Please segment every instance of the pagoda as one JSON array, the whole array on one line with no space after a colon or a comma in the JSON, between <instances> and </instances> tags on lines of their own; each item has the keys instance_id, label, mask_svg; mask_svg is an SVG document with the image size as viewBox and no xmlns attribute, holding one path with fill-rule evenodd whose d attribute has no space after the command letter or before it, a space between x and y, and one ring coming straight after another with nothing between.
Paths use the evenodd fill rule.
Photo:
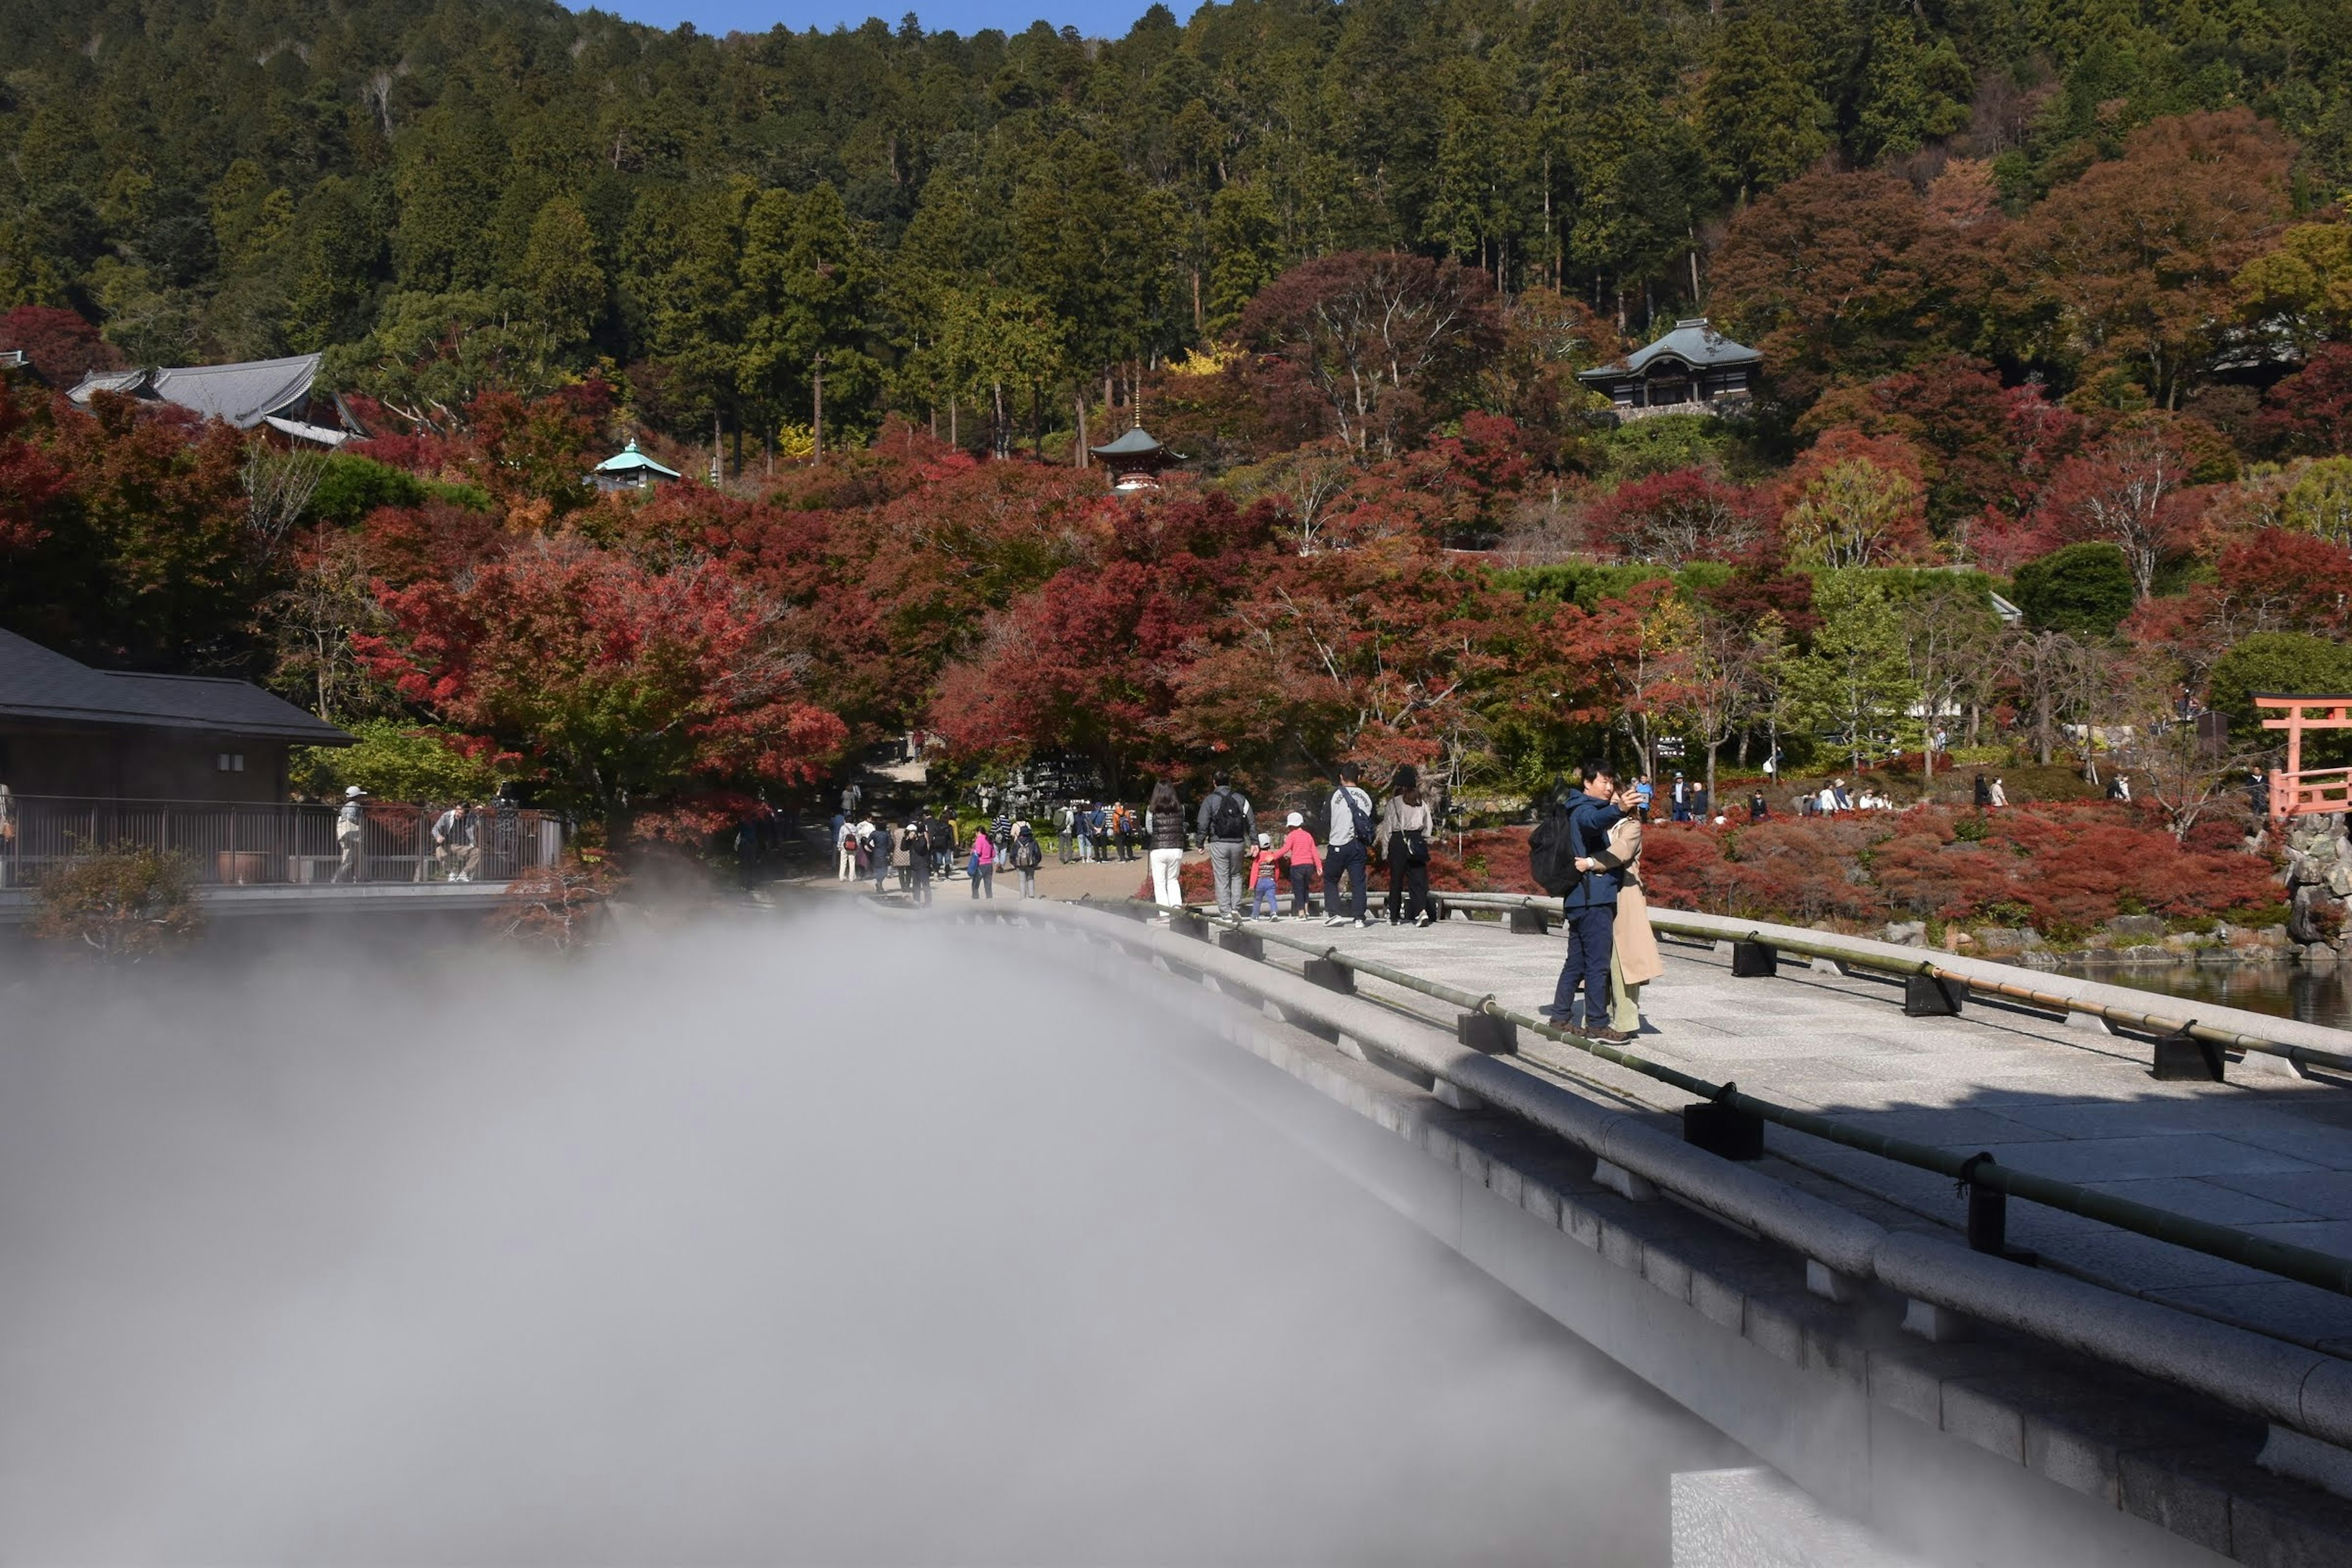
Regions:
<instances>
[{"instance_id":1,"label":"pagoda","mask_svg":"<svg viewBox=\"0 0 2352 1568\"><path fill-rule=\"evenodd\" d=\"M1157 488L1160 471L1183 460L1182 456L1171 450L1138 426L1107 445L1088 448L1110 474L1114 491L1125 492Z\"/></svg>"}]
</instances>

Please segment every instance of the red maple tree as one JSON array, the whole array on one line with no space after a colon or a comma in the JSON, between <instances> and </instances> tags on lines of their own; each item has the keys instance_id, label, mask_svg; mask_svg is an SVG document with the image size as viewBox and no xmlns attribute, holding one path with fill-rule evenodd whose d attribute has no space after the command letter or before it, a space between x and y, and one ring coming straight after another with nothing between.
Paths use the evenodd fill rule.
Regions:
<instances>
[{"instance_id":1,"label":"red maple tree","mask_svg":"<svg viewBox=\"0 0 2352 1568\"><path fill-rule=\"evenodd\" d=\"M471 736L476 751L506 753L543 781L548 797L592 811L617 844L648 810L685 811L738 784L799 784L819 777L845 738L840 719L806 700L777 628L782 611L705 561L657 569L567 532L531 537L446 584L427 583L383 594L394 632L353 639L362 658L405 698Z\"/></svg>"}]
</instances>

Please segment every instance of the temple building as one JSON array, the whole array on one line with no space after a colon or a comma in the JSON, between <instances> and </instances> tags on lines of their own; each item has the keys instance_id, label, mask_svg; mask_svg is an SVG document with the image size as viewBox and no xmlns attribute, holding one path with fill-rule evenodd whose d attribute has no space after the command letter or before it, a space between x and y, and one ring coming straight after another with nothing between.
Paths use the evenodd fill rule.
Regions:
<instances>
[{"instance_id":1,"label":"temple building","mask_svg":"<svg viewBox=\"0 0 2352 1568\"><path fill-rule=\"evenodd\" d=\"M322 356L312 353L271 360L214 365L89 372L67 394L72 404L86 407L95 393L109 392L144 401L172 404L206 418L220 418L239 430L265 426L289 439L331 448L369 435L341 398L333 393L320 394L316 386Z\"/></svg>"},{"instance_id":2,"label":"temple building","mask_svg":"<svg viewBox=\"0 0 2352 1568\"><path fill-rule=\"evenodd\" d=\"M635 439L631 438L623 451L597 465L589 477L598 490L607 492L651 489L663 481L680 479L681 475L641 451Z\"/></svg>"},{"instance_id":3,"label":"temple building","mask_svg":"<svg viewBox=\"0 0 2352 1568\"><path fill-rule=\"evenodd\" d=\"M1762 357L1759 352L1725 338L1705 317L1676 321L1673 331L1620 361L1576 374L1580 383L1609 396L1617 417L1630 419L1662 414L1707 415L1724 413L1753 397Z\"/></svg>"},{"instance_id":4,"label":"temple building","mask_svg":"<svg viewBox=\"0 0 2352 1568\"><path fill-rule=\"evenodd\" d=\"M1182 456L1171 450L1139 426L1129 430L1108 445L1087 448L1110 474L1113 490L1124 492L1157 488L1160 471L1183 460Z\"/></svg>"}]
</instances>

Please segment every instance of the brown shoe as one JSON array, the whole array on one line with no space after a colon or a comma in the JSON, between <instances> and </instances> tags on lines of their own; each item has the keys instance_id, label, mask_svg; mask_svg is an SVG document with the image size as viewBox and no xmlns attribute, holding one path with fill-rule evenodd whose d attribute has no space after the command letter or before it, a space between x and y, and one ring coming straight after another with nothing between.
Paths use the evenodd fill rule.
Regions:
<instances>
[{"instance_id":1,"label":"brown shoe","mask_svg":"<svg viewBox=\"0 0 2352 1568\"><path fill-rule=\"evenodd\" d=\"M1588 1038L1614 1045L1621 1045L1631 1041L1635 1038L1634 1035L1608 1026L1600 1026L1582 1031Z\"/></svg>"}]
</instances>

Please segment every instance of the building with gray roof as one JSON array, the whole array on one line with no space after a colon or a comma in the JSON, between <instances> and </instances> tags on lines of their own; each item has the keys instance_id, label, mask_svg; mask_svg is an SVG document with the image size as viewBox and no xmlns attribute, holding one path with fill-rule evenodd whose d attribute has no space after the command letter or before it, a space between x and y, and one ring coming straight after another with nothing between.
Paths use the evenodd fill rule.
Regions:
<instances>
[{"instance_id":1,"label":"building with gray roof","mask_svg":"<svg viewBox=\"0 0 2352 1568\"><path fill-rule=\"evenodd\" d=\"M1759 352L1725 337L1705 318L1677 320L1672 331L1643 348L1610 364L1578 373L1578 381L1609 396L1615 415L1622 418L1638 418L1665 413L1704 415L1723 413L1753 397L1763 358Z\"/></svg>"},{"instance_id":2,"label":"building with gray roof","mask_svg":"<svg viewBox=\"0 0 2352 1568\"><path fill-rule=\"evenodd\" d=\"M288 794L287 752L294 745L349 746L353 737L249 682L230 679L108 671L93 668L5 630L0 630L0 783L17 795L204 801L283 801Z\"/></svg>"},{"instance_id":3,"label":"building with gray roof","mask_svg":"<svg viewBox=\"0 0 2352 1568\"><path fill-rule=\"evenodd\" d=\"M74 404L86 406L96 393L103 392L172 404L206 418L218 418L241 430L267 425L291 438L329 446L340 445L345 434L303 416L310 411L322 356L312 353L271 360L215 365L90 372L67 394ZM353 426L338 403L334 413L347 430Z\"/></svg>"}]
</instances>

